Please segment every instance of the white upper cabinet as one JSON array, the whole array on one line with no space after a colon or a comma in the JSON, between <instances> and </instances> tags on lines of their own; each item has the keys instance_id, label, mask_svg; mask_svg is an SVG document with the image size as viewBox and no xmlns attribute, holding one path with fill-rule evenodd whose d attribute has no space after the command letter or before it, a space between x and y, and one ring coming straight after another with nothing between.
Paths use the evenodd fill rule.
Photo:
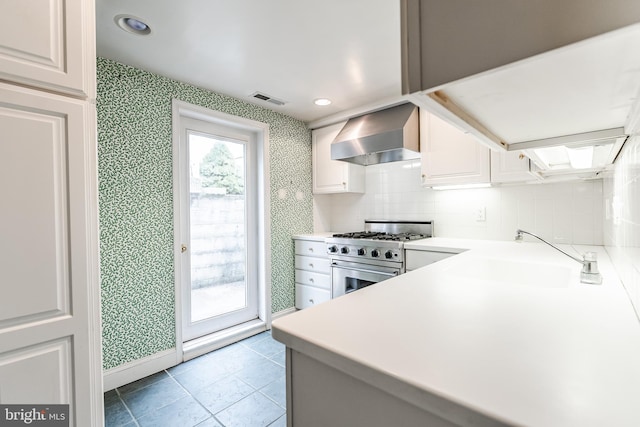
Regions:
<instances>
[{"instance_id":1,"label":"white upper cabinet","mask_svg":"<svg viewBox=\"0 0 640 427\"><path fill-rule=\"evenodd\" d=\"M346 121L329 126L313 130L312 135L313 188L313 194L349 193L364 193L365 189L365 179L364 166L344 162L331 160L331 144L346 122Z\"/></svg>"},{"instance_id":2,"label":"white upper cabinet","mask_svg":"<svg viewBox=\"0 0 640 427\"><path fill-rule=\"evenodd\" d=\"M504 152L491 151L491 183L498 183L521 182L540 179L540 177L536 172L534 164L525 154L516 151Z\"/></svg>"},{"instance_id":3,"label":"white upper cabinet","mask_svg":"<svg viewBox=\"0 0 640 427\"><path fill-rule=\"evenodd\" d=\"M40 1L6 0L0 2L0 79L78 96L90 96L95 87L95 10L93 1L73 0L44 0Z\"/></svg>"},{"instance_id":4,"label":"white upper cabinet","mask_svg":"<svg viewBox=\"0 0 640 427\"><path fill-rule=\"evenodd\" d=\"M434 115L420 109L420 136L422 175L422 184L426 186L451 185L486 183L490 182L490 150L485 146L481 144L472 136L463 132Z\"/></svg>"}]
</instances>

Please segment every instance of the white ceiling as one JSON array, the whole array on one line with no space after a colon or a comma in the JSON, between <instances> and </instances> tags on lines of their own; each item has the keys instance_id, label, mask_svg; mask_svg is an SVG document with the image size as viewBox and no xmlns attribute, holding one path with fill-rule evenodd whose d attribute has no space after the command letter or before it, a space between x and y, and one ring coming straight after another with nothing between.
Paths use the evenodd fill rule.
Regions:
<instances>
[{"instance_id":1,"label":"white ceiling","mask_svg":"<svg viewBox=\"0 0 640 427\"><path fill-rule=\"evenodd\" d=\"M381 104L401 96L400 20L400 2L396 0L237 0L97 0L97 52L100 56L263 106L307 122L313 121L371 104ZM125 32L115 24L114 17L121 14L137 16L151 27L151 35L142 36ZM278 106L250 97L257 91L287 102L284 106ZM330 106L320 107L313 104L313 100L323 97L333 100Z\"/></svg>"}]
</instances>

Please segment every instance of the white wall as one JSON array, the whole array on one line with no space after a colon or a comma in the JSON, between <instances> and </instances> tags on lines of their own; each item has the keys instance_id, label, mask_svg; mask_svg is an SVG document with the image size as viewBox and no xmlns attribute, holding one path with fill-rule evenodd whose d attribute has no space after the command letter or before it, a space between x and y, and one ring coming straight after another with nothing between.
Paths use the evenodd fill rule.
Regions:
<instances>
[{"instance_id":1,"label":"white wall","mask_svg":"<svg viewBox=\"0 0 640 427\"><path fill-rule=\"evenodd\" d=\"M364 219L393 219L434 220L435 236L486 239L509 240L514 238L516 228L522 228L558 243L603 245L603 191L602 180L512 186L506 185L483 189L435 191L420 185L420 161L407 161L370 166L366 167L366 194L314 195L314 224L316 232L333 231L353 231L362 229ZM476 210L486 208L486 221L476 221Z\"/></svg>"},{"instance_id":2,"label":"white wall","mask_svg":"<svg viewBox=\"0 0 640 427\"><path fill-rule=\"evenodd\" d=\"M604 184L605 217L604 222L604 244L617 269L618 273L626 288L637 312L640 312L640 135L636 135L627 142L616 162L613 176L605 179Z\"/></svg>"}]
</instances>

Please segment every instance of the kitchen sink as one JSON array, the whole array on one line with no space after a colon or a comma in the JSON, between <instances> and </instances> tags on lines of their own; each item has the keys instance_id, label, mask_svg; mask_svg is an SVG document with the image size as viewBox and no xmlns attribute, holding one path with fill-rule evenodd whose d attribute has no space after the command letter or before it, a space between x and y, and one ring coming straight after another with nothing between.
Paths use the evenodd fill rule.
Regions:
<instances>
[{"instance_id":1,"label":"kitchen sink","mask_svg":"<svg viewBox=\"0 0 640 427\"><path fill-rule=\"evenodd\" d=\"M455 263L448 269L447 274L451 277L458 277L478 280L548 288L567 288L573 283L579 283L579 271L563 265L510 260L482 257L467 257L463 265Z\"/></svg>"}]
</instances>

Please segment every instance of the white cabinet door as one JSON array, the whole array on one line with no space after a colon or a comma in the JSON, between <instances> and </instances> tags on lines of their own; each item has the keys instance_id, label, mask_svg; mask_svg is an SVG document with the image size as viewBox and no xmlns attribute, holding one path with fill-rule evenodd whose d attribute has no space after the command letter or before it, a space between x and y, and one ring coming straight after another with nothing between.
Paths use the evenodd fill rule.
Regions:
<instances>
[{"instance_id":1,"label":"white cabinet door","mask_svg":"<svg viewBox=\"0 0 640 427\"><path fill-rule=\"evenodd\" d=\"M303 309L331 300L331 292L327 289L320 289L312 286L308 286L296 283L295 288L295 307L298 309Z\"/></svg>"},{"instance_id":2,"label":"white cabinet door","mask_svg":"<svg viewBox=\"0 0 640 427\"><path fill-rule=\"evenodd\" d=\"M94 28L95 16L94 2L85 0L2 0L0 4L0 78L28 85L76 95L89 95L95 85L95 32Z\"/></svg>"},{"instance_id":3,"label":"white cabinet door","mask_svg":"<svg viewBox=\"0 0 640 427\"><path fill-rule=\"evenodd\" d=\"M0 194L3 200L0 215L0 293L0 404L70 404L70 426L102 425L102 379L100 347L99 285L98 280L96 155L93 108L88 102L0 83Z\"/></svg>"},{"instance_id":4,"label":"white cabinet door","mask_svg":"<svg viewBox=\"0 0 640 427\"><path fill-rule=\"evenodd\" d=\"M347 162L331 160L331 144L346 122L343 122L315 130L312 133L313 189L314 194L344 193L347 192L362 193L365 191L364 180L364 166L353 164Z\"/></svg>"},{"instance_id":5,"label":"white cabinet door","mask_svg":"<svg viewBox=\"0 0 640 427\"><path fill-rule=\"evenodd\" d=\"M449 185L485 183L490 182L490 150L479 142L472 136L465 133L436 116L421 109L420 114L420 138L422 166L422 184L426 186Z\"/></svg>"},{"instance_id":6,"label":"white cabinet door","mask_svg":"<svg viewBox=\"0 0 640 427\"><path fill-rule=\"evenodd\" d=\"M530 159L525 155L518 151L499 152L491 151L491 182L497 183L514 182L521 182L539 179L539 176L532 171L532 167Z\"/></svg>"},{"instance_id":7,"label":"white cabinet door","mask_svg":"<svg viewBox=\"0 0 640 427\"><path fill-rule=\"evenodd\" d=\"M313 257L297 255L295 258L295 269L319 272L319 273L328 274L330 271L330 262L328 258Z\"/></svg>"},{"instance_id":8,"label":"white cabinet door","mask_svg":"<svg viewBox=\"0 0 640 427\"><path fill-rule=\"evenodd\" d=\"M440 252L434 251L412 250L405 250L406 264L406 270L411 271L447 258L457 254L458 253Z\"/></svg>"},{"instance_id":9,"label":"white cabinet door","mask_svg":"<svg viewBox=\"0 0 640 427\"><path fill-rule=\"evenodd\" d=\"M302 255L326 258L328 257L327 250L327 245L322 241L315 241L303 240L295 239L295 255Z\"/></svg>"},{"instance_id":10,"label":"white cabinet door","mask_svg":"<svg viewBox=\"0 0 640 427\"><path fill-rule=\"evenodd\" d=\"M331 275L326 273L296 269L295 272L295 282L299 284L316 287L322 288L327 290L331 290Z\"/></svg>"}]
</instances>

